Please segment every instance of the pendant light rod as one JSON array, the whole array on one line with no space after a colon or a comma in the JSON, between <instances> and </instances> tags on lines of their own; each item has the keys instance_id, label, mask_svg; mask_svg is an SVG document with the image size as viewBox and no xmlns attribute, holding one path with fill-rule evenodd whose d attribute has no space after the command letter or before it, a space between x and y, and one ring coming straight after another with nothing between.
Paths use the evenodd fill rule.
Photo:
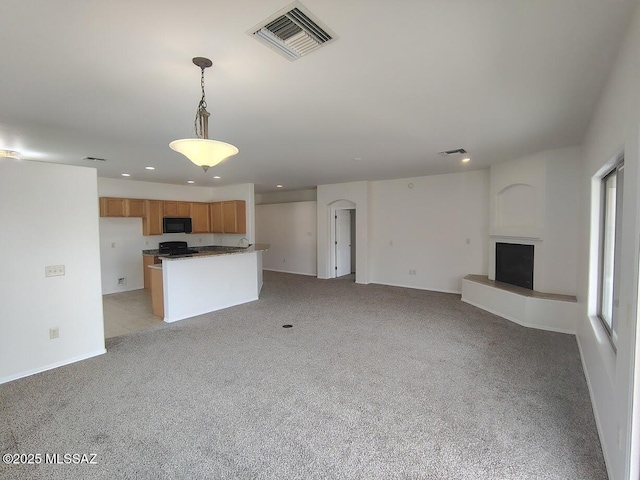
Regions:
<instances>
[{"instance_id":1,"label":"pendant light rod","mask_svg":"<svg viewBox=\"0 0 640 480\"><path fill-rule=\"evenodd\" d=\"M170 148L184 155L195 164L201 166L205 172L211 167L238 153L238 149L233 145L223 142L208 139L208 120L210 113L206 110L207 106L205 92L204 70L214 65L210 59L202 57L193 57L192 62L201 69L201 98L197 109L196 116L194 121L195 139L188 139L176 140L170 143Z\"/></svg>"}]
</instances>

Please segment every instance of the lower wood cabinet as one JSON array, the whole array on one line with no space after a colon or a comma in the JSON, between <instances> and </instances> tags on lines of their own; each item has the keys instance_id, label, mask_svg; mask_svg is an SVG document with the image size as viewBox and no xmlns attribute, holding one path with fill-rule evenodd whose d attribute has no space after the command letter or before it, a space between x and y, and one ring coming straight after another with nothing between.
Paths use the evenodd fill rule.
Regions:
<instances>
[{"instance_id":1,"label":"lower wood cabinet","mask_svg":"<svg viewBox=\"0 0 640 480\"><path fill-rule=\"evenodd\" d=\"M143 267L144 289L151 289L150 275L152 269L148 269L149 265L157 264L162 263L158 256L147 255L143 255Z\"/></svg>"},{"instance_id":2,"label":"lower wood cabinet","mask_svg":"<svg viewBox=\"0 0 640 480\"><path fill-rule=\"evenodd\" d=\"M150 272L151 295L152 305L152 311L154 315L164 319L164 309L163 286L163 273L162 269L157 269L147 268Z\"/></svg>"}]
</instances>

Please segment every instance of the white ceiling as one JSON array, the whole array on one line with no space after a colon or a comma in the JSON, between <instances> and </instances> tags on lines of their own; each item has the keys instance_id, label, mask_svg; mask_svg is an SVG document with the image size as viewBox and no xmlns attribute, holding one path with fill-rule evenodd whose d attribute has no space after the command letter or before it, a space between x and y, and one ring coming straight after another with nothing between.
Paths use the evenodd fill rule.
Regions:
<instances>
[{"instance_id":1,"label":"white ceiling","mask_svg":"<svg viewBox=\"0 0 640 480\"><path fill-rule=\"evenodd\" d=\"M290 3L286 0L96 0L3 0L0 34L0 148L19 150L28 159L98 167L99 176L119 178L124 171L135 180L182 184L191 179L204 186L251 182L258 192L273 191L278 183L289 189L301 189L321 184L408 177L484 168L492 163L520 157L540 150L579 145L637 0L302 0L303 5L340 37L337 41L291 63L244 32ZM206 90L210 113L210 137L237 145L241 153L206 173L167 146L174 139L193 136L193 119L200 94L200 70L190 62L193 56L208 56L215 65L206 71ZM436 152L463 147L468 150L473 161L463 166L459 157L443 158ZM106 164L80 160L85 155L107 158Z\"/></svg>"}]
</instances>

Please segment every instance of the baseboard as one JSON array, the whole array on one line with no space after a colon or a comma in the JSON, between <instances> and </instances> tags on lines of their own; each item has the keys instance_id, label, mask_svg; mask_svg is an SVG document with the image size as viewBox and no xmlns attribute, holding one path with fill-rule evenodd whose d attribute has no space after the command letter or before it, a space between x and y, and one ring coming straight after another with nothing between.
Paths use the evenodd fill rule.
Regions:
<instances>
[{"instance_id":1,"label":"baseboard","mask_svg":"<svg viewBox=\"0 0 640 480\"><path fill-rule=\"evenodd\" d=\"M29 376L66 365L80 361L106 353L107 350L103 348L99 350L51 364L41 367L5 377L0 379L0 384L6 383L12 381Z\"/></svg>"},{"instance_id":2,"label":"baseboard","mask_svg":"<svg viewBox=\"0 0 640 480\"><path fill-rule=\"evenodd\" d=\"M293 271L285 270L273 269L267 268L263 268L263 270L281 273L286 273L300 275L316 277L317 275L313 273L306 273Z\"/></svg>"},{"instance_id":3,"label":"baseboard","mask_svg":"<svg viewBox=\"0 0 640 480\"><path fill-rule=\"evenodd\" d=\"M596 404L588 369L587 369L579 336L576 334L576 340L583 369L589 393L597 430L599 436L606 468L607 470L608 478L613 478L610 468L610 464L608 452L603 441L604 437L600 418L596 408Z\"/></svg>"},{"instance_id":4,"label":"baseboard","mask_svg":"<svg viewBox=\"0 0 640 480\"><path fill-rule=\"evenodd\" d=\"M426 288L420 287L401 284L391 283L384 283L372 281L368 283L374 284L412 289L426 291L430 291L434 292L452 294L461 295L461 291L459 289L458 291L438 289L430 288Z\"/></svg>"},{"instance_id":5,"label":"baseboard","mask_svg":"<svg viewBox=\"0 0 640 480\"><path fill-rule=\"evenodd\" d=\"M469 299L462 298L461 300L466 303L475 307L493 314L517 324L524 327L537 329L541 330L573 335L577 335L575 331L568 330L560 328L543 326L531 324L526 323L504 314L496 311L487 307L468 300Z\"/></svg>"}]
</instances>

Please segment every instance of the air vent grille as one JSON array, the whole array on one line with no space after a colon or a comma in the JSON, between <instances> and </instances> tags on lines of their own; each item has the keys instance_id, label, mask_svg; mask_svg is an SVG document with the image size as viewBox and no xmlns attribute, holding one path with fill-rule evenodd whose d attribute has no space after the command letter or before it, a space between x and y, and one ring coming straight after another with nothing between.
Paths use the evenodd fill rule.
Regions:
<instances>
[{"instance_id":1,"label":"air vent grille","mask_svg":"<svg viewBox=\"0 0 640 480\"><path fill-rule=\"evenodd\" d=\"M466 154L467 152L464 148L460 148L458 149L450 150L438 152L440 156L446 156L462 154Z\"/></svg>"},{"instance_id":2,"label":"air vent grille","mask_svg":"<svg viewBox=\"0 0 640 480\"><path fill-rule=\"evenodd\" d=\"M295 60L307 54L336 39L335 35L325 27L319 25L319 21L297 1L290 5L265 21L247 32L276 51L290 60Z\"/></svg>"},{"instance_id":3,"label":"air vent grille","mask_svg":"<svg viewBox=\"0 0 640 480\"><path fill-rule=\"evenodd\" d=\"M106 162L106 159L102 158L89 156L84 156L86 157L82 157L82 160L91 161L95 161Z\"/></svg>"}]
</instances>

